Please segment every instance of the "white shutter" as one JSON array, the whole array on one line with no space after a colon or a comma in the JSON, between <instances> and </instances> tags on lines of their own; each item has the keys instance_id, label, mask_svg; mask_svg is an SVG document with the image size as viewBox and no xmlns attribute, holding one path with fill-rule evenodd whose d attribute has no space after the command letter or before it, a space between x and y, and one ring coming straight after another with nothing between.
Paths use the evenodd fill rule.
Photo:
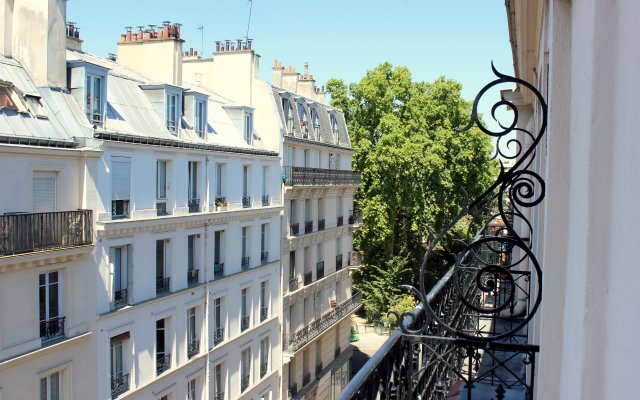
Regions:
<instances>
[{"instance_id":1,"label":"white shutter","mask_svg":"<svg viewBox=\"0 0 640 400\"><path fill-rule=\"evenodd\" d=\"M56 205L56 172L52 172L34 171L33 176L33 211L38 212L48 212L55 211Z\"/></svg>"},{"instance_id":2,"label":"white shutter","mask_svg":"<svg viewBox=\"0 0 640 400\"><path fill-rule=\"evenodd\" d=\"M126 157L112 157L111 162L112 195L112 200L130 200L130 158Z\"/></svg>"}]
</instances>

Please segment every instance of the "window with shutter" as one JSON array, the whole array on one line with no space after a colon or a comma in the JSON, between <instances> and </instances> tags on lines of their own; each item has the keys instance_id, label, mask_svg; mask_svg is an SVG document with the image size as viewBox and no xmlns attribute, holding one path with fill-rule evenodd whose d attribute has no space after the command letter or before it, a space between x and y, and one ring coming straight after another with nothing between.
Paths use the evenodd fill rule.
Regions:
<instances>
[{"instance_id":1,"label":"window with shutter","mask_svg":"<svg viewBox=\"0 0 640 400\"><path fill-rule=\"evenodd\" d=\"M56 172L34 171L33 176L33 212L51 212L56 210Z\"/></svg>"},{"instance_id":2,"label":"window with shutter","mask_svg":"<svg viewBox=\"0 0 640 400\"><path fill-rule=\"evenodd\" d=\"M111 160L112 202L112 218L115 217L125 218L129 216L130 191L131 161L130 157L119 157L113 156Z\"/></svg>"}]
</instances>

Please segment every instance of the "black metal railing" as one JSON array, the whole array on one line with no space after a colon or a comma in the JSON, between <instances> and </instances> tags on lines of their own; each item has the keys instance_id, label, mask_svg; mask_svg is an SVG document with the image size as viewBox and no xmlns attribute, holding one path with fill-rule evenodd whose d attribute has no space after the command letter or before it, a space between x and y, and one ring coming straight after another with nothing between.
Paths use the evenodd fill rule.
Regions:
<instances>
[{"instance_id":1,"label":"black metal railing","mask_svg":"<svg viewBox=\"0 0 640 400\"><path fill-rule=\"evenodd\" d=\"M242 199L242 207L245 208L250 208L251 206L251 197L249 196L243 196Z\"/></svg>"},{"instance_id":2,"label":"black metal railing","mask_svg":"<svg viewBox=\"0 0 640 400\"><path fill-rule=\"evenodd\" d=\"M248 315L243 315L245 316L241 316L240 327L242 332L248 329L250 324L250 316Z\"/></svg>"},{"instance_id":3,"label":"black metal railing","mask_svg":"<svg viewBox=\"0 0 640 400\"><path fill-rule=\"evenodd\" d=\"M268 365L265 363L261 363L260 368L260 376L261 378L265 376L267 374L268 370Z\"/></svg>"},{"instance_id":4,"label":"black metal railing","mask_svg":"<svg viewBox=\"0 0 640 400\"><path fill-rule=\"evenodd\" d=\"M199 282L199 269L189 269L188 272L188 285L191 286L197 285Z\"/></svg>"},{"instance_id":5,"label":"black metal railing","mask_svg":"<svg viewBox=\"0 0 640 400\"><path fill-rule=\"evenodd\" d=\"M224 400L224 391L217 391L215 394L215 400Z\"/></svg>"},{"instance_id":6,"label":"black metal railing","mask_svg":"<svg viewBox=\"0 0 640 400\"><path fill-rule=\"evenodd\" d=\"M307 185L315 186L330 185L358 185L360 182L360 173L349 170L343 170L288 166L283 167L284 182L286 186Z\"/></svg>"},{"instance_id":7,"label":"black metal railing","mask_svg":"<svg viewBox=\"0 0 640 400\"><path fill-rule=\"evenodd\" d=\"M157 356L156 365L156 372L158 376L171 367L171 354L163 354L165 355Z\"/></svg>"},{"instance_id":8,"label":"black metal railing","mask_svg":"<svg viewBox=\"0 0 640 400\"><path fill-rule=\"evenodd\" d=\"M200 212L200 199L189 199L188 201L188 205L189 213L193 213Z\"/></svg>"},{"instance_id":9,"label":"black metal railing","mask_svg":"<svg viewBox=\"0 0 640 400\"><path fill-rule=\"evenodd\" d=\"M268 263L269 257L269 252L267 251L262 251L261 254L261 264L265 264Z\"/></svg>"},{"instance_id":10,"label":"black metal railing","mask_svg":"<svg viewBox=\"0 0 640 400\"><path fill-rule=\"evenodd\" d=\"M268 317L268 307L261 307L260 310L260 322L261 322L265 321Z\"/></svg>"},{"instance_id":11,"label":"black metal railing","mask_svg":"<svg viewBox=\"0 0 640 400\"><path fill-rule=\"evenodd\" d=\"M248 270L250 267L250 256L242 256L241 261L241 270Z\"/></svg>"},{"instance_id":12,"label":"black metal railing","mask_svg":"<svg viewBox=\"0 0 640 400\"><path fill-rule=\"evenodd\" d=\"M223 342L224 340L224 328L216 328L214 334L214 345L217 345Z\"/></svg>"},{"instance_id":13,"label":"black metal railing","mask_svg":"<svg viewBox=\"0 0 640 400\"><path fill-rule=\"evenodd\" d=\"M350 210L350 214L348 220L350 225L361 225L362 223L362 210L360 209L353 209L355 210Z\"/></svg>"},{"instance_id":14,"label":"black metal railing","mask_svg":"<svg viewBox=\"0 0 640 400\"><path fill-rule=\"evenodd\" d=\"M316 267L316 279L318 280L323 278L324 276L324 261L319 261L321 262L317 262Z\"/></svg>"},{"instance_id":15,"label":"black metal railing","mask_svg":"<svg viewBox=\"0 0 640 400\"><path fill-rule=\"evenodd\" d=\"M188 344L187 349L187 353L189 360L200 352L200 340L198 339L193 339Z\"/></svg>"},{"instance_id":16,"label":"black metal railing","mask_svg":"<svg viewBox=\"0 0 640 400\"><path fill-rule=\"evenodd\" d=\"M300 285L299 279L295 278L293 278L289 280L289 292L297 291Z\"/></svg>"},{"instance_id":17,"label":"black metal railing","mask_svg":"<svg viewBox=\"0 0 640 400\"><path fill-rule=\"evenodd\" d=\"M303 375L303 386L306 386L311 380L311 373L309 372L305 372Z\"/></svg>"},{"instance_id":18,"label":"black metal railing","mask_svg":"<svg viewBox=\"0 0 640 400\"><path fill-rule=\"evenodd\" d=\"M65 247L86 245L92 243L92 210L87 210L35 213L23 213L7 214L0 216L0 256Z\"/></svg>"},{"instance_id":19,"label":"black metal railing","mask_svg":"<svg viewBox=\"0 0 640 400\"><path fill-rule=\"evenodd\" d=\"M224 263L215 263L214 266L214 277L220 277L224 276Z\"/></svg>"},{"instance_id":20,"label":"black metal railing","mask_svg":"<svg viewBox=\"0 0 640 400\"><path fill-rule=\"evenodd\" d=\"M299 233L299 223L294 223L290 224L290 236L297 236Z\"/></svg>"},{"instance_id":21,"label":"black metal railing","mask_svg":"<svg viewBox=\"0 0 640 400\"><path fill-rule=\"evenodd\" d=\"M317 230L319 231L323 231L325 228L325 219L319 219L318 222L318 226Z\"/></svg>"},{"instance_id":22,"label":"black metal railing","mask_svg":"<svg viewBox=\"0 0 640 400\"><path fill-rule=\"evenodd\" d=\"M297 383L290 383L288 387L289 396L292 397L297 394L298 390L297 387Z\"/></svg>"},{"instance_id":23,"label":"black metal railing","mask_svg":"<svg viewBox=\"0 0 640 400\"><path fill-rule=\"evenodd\" d=\"M157 277L156 280L156 294L166 293L170 291L170 277Z\"/></svg>"},{"instance_id":24,"label":"black metal railing","mask_svg":"<svg viewBox=\"0 0 640 400\"><path fill-rule=\"evenodd\" d=\"M129 390L130 383L129 382L129 374L120 372L116 374L111 377L111 398L117 398L121 394Z\"/></svg>"},{"instance_id":25,"label":"black metal railing","mask_svg":"<svg viewBox=\"0 0 640 400\"><path fill-rule=\"evenodd\" d=\"M118 290L114 291L113 299L111 305L111 309L114 310L121 308L128 304L128 294L127 289L120 289L122 290Z\"/></svg>"},{"instance_id":26,"label":"black metal railing","mask_svg":"<svg viewBox=\"0 0 640 400\"><path fill-rule=\"evenodd\" d=\"M335 265L336 271L340 271L343 267L343 258L342 254L338 254L335 258Z\"/></svg>"},{"instance_id":27,"label":"black metal railing","mask_svg":"<svg viewBox=\"0 0 640 400\"><path fill-rule=\"evenodd\" d=\"M323 369L323 365L322 362L318 362L320 363L316 364L315 370L316 378L318 379Z\"/></svg>"},{"instance_id":28,"label":"black metal railing","mask_svg":"<svg viewBox=\"0 0 640 400\"><path fill-rule=\"evenodd\" d=\"M241 377L241 392L245 391L249 386L250 377L247 375Z\"/></svg>"},{"instance_id":29,"label":"black metal railing","mask_svg":"<svg viewBox=\"0 0 640 400\"><path fill-rule=\"evenodd\" d=\"M305 230L304 228L305 234L313 233L313 221L305 221Z\"/></svg>"},{"instance_id":30,"label":"black metal railing","mask_svg":"<svg viewBox=\"0 0 640 400\"><path fill-rule=\"evenodd\" d=\"M338 216L337 219L337 225L338 227L343 225L344 223L344 217L342 216Z\"/></svg>"},{"instance_id":31,"label":"black metal railing","mask_svg":"<svg viewBox=\"0 0 640 400\"><path fill-rule=\"evenodd\" d=\"M130 200L113 200L112 205L111 216L112 220L118 219L129 218L130 210Z\"/></svg>"},{"instance_id":32,"label":"black metal railing","mask_svg":"<svg viewBox=\"0 0 640 400\"><path fill-rule=\"evenodd\" d=\"M323 332L353 311L362 305L362 295L358 292L344 302L338 305L330 311L301 329L292 334L288 334L286 340L285 349L290 352L295 352L308 343L317 337Z\"/></svg>"},{"instance_id":33,"label":"black metal railing","mask_svg":"<svg viewBox=\"0 0 640 400\"><path fill-rule=\"evenodd\" d=\"M262 195L261 202L262 200L262 206L269 206L270 204L270 196L268 195Z\"/></svg>"},{"instance_id":34,"label":"black metal railing","mask_svg":"<svg viewBox=\"0 0 640 400\"><path fill-rule=\"evenodd\" d=\"M342 351L341 346L337 346L334 350L334 358L338 358L340 355Z\"/></svg>"},{"instance_id":35,"label":"black metal railing","mask_svg":"<svg viewBox=\"0 0 640 400\"><path fill-rule=\"evenodd\" d=\"M59 317L55 317L44 321L40 321L40 336L43 342L66 336L64 326L66 317L62 316Z\"/></svg>"},{"instance_id":36,"label":"black metal railing","mask_svg":"<svg viewBox=\"0 0 640 400\"><path fill-rule=\"evenodd\" d=\"M303 282L305 286L306 286L312 283L313 281L313 275L312 271L306 271L303 276Z\"/></svg>"},{"instance_id":37,"label":"black metal railing","mask_svg":"<svg viewBox=\"0 0 640 400\"><path fill-rule=\"evenodd\" d=\"M363 257L363 253L362 253L358 251L352 251L348 253L348 266L351 267L358 267L362 265Z\"/></svg>"}]
</instances>

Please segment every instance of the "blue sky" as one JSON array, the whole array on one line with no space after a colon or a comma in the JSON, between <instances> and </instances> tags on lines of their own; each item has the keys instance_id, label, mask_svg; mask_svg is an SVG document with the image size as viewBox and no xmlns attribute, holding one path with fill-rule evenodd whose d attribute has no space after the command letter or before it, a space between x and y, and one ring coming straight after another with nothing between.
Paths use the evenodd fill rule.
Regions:
<instances>
[{"instance_id":1,"label":"blue sky","mask_svg":"<svg viewBox=\"0 0 640 400\"><path fill-rule=\"evenodd\" d=\"M285 65L292 65L301 71L305 62L309 62L310 70L320 86L331 78L339 78L348 83L358 81L368 70L385 61L409 67L415 80L431 81L442 75L459 81L464 85L463 96L470 101L480 88L493 79L490 67L491 60L502 73L513 74L513 69L504 0L382 0L378 1L350 0L295 1L287 0L253 0L249 37L255 41L253 47L261 56L261 78L271 81L271 65L276 57ZM69 0L66 17L79 25L85 51L103 56L116 51L116 44L125 26L159 24L165 20L182 23L182 36L185 40L185 51L190 47L200 51L202 44L199 24L204 26L204 54L210 56L217 40L242 38L246 35L249 7L247 0L183 0L179 1L139 0L100 2L81 0Z\"/></svg>"}]
</instances>

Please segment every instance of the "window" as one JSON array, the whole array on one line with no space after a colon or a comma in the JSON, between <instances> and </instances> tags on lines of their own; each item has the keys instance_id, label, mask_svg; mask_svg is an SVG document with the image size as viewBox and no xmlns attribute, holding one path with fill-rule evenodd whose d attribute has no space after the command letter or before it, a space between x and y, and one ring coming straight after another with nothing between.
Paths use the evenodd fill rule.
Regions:
<instances>
[{"instance_id":1,"label":"window","mask_svg":"<svg viewBox=\"0 0 640 400\"><path fill-rule=\"evenodd\" d=\"M319 125L317 111L314 107L311 110L311 117L314 135L315 140L319 140Z\"/></svg>"},{"instance_id":2,"label":"window","mask_svg":"<svg viewBox=\"0 0 640 400\"><path fill-rule=\"evenodd\" d=\"M200 203L198 195L198 162L189 161L188 166L188 202L189 212L200 212Z\"/></svg>"},{"instance_id":3,"label":"window","mask_svg":"<svg viewBox=\"0 0 640 400\"><path fill-rule=\"evenodd\" d=\"M62 393L60 372L56 372L40 379L40 400L58 400L62 399Z\"/></svg>"},{"instance_id":4,"label":"window","mask_svg":"<svg viewBox=\"0 0 640 400\"><path fill-rule=\"evenodd\" d=\"M111 378L111 389L112 399L129 389L129 374L125 372L123 358L125 341L129 339L130 335L129 332L125 332L125 333L112 337L110 341L110 356Z\"/></svg>"},{"instance_id":5,"label":"window","mask_svg":"<svg viewBox=\"0 0 640 400\"><path fill-rule=\"evenodd\" d=\"M310 152L307 148L307 150L304 150L304 162L303 166L306 168L310 167Z\"/></svg>"},{"instance_id":6,"label":"window","mask_svg":"<svg viewBox=\"0 0 640 400\"><path fill-rule=\"evenodd\" d=\"M206 105L205 101L199 100L195 100L195 105L194 128L199 137L204 138L205 131L207 122L206 121Z\"/></svg>"},{"instance_id":7,"label":"window","mask_svg":"<svg viewBox=\"0 0 640 400\"><path fill-rule=\"evenodd\" d=\"M169 241L162 239L164 240L156 240L156 293L158 294L170 291L170 278L166 275L168 275L167 260L167 242Z\"/></svg>"},{"instance_id":8,"label":"window","mask_svg":"<svg viewBox=\"0 0 640 400\"><path fill-rule=\"evenodd\" d=\"M247 165L243 165L243 179L242 188L243 192L242 203L244 208L248 208L251 207L251 198L249 193L250 191L250 182L249 184L250 176L250 167Z\"/></svg>"},{"instance_id":9,"label":"window","mask_svg":"<svg viewBox=\"0 0 640 400\"><path fill-rule=\"evenodd\" d=\"M224 196L223 184L224 174L224 164L217 163L216 166L216 177L215 175L216 183L216 198L223 198Z\"/></svg>"},{"instance_id":10,"label":"window","mask_svg":"<svg viewBox=\"0 0 640 400\"><path fill-rule=\"evenodd\" d=\"M303 352L303 382L303 386L304 386L309 383L310 380L309 351L308 349L304 349Z\"/></svg>"},{"instance_id":11,"label":"window","mask_svg":"<svg viewBox=\"0 0 640 400\"><path fill-rule=\"evenodd\" d=\"M261 340L260 351L260 377L264 377L268 371L269 355L270 346L269 345L269 337L265 337L265 338Z\"/></svg>"},{"instance_id":12,"label":"window","mask_svg":"<svg viewBox=\"0 0 640 400\"><path fill-rule=\"evenodd\" d=\"M112 194L112 218L127 218L129 215L130 193L131 159L128 157L117 157L115 156L111 158L111 172Z\"/></svg>"},{"instance_id":13,"label":"window","mask_svg":"<svg viewBox=\"0 0 640 400\"><path fill-rule=\"evenodd\" d=\"M303 135L304 138L308 138L308 132L309 132L307 119L306 112L303 102L298 102L298 114L301 128Z\"/></svg>"},{"instance_id":14,"label":"window","mask_svg":"<svg viewBox=\"0 0 640 400\"><path fill-rule=\"evenodd\" d=\"M34 171L32 184L33 190L33 212L51 212L56 210L56 172L42 171Z\"/></svg>"},{"instance_id":15,"label":"window","mask_svg":"<svg viewBox=\"0 0 640 400\"><path fill-rule=\"evenodd\" d=\"M64 336L64 318L62 315L62 306L61 302L62 296L61 279L61 275L57 270L45 273L39 274L39 307L40 335L43 340L53 339L57 337Z\"/></svg>"},{"instance_id":16,"label":"window","mask_svg":"<svg viewBox=\"0 0 640 400\"><path fill-rule=\"evenodd\" d=\"M244 134L246 142L249 144L252 144L253 132L253 114L246 111L245 116L245 134Z\"/></svg>"},{"instance_id":17,"label":"window","mask_svg":"<svg viewBox=\"0 0 640 400\"><path fill-rule=\"evenodd\" d=\"M284 119L285 127L286 134L292 135L293 133L293 118L291 106L288 98L283 98L282 101L284 115Z\"/></svg>"},{"instance_id":18,"label":"window","mask_svg":"<svg viewBox=\"0 0 640 400\"><path fill-rule=\"evenodd\" d=\"M241 331L244 331L249 328L250 323L249 306L249 292L248 288L243 288L241 291Z\"/></svg>"},{"instance_id":19,"label":"window","mask_svg":"<svg viewBox=\"0 0 640 400\"><path fill-rule=\"evenodd\" d=\"M249 232L249 227L244 226L246 227L242 227L242 233L241 246L242 256L244 257L248 256L249 250L249 236L248 238Z\"/></svg>"},{"instance_id":20,"label":"window","mask_svg":"<svg viewBox=\"0 0 640 400\"><path fill-rule=\"evenodd\" d=\"M170 347L167 338L167 318L156 320L156 372L158 376L171 367L171 355L168 351Z\"/></svg>"},{"instance_id":21,"label":"window","mask_svg":"<svg viewBox=\"0 0 640 400\"><path fill-rule=\"evenodd\" d=\"M187 310L187 352L188 358L191 358L199 353L199 347L200 341L198 340L196 320L196 307L192 307Z\"/></svg>"},{"instance_id":22,"label":"window","mask_svg":"<svg viewBox=\"0 0 640 400\"><path fill-rule=\"evenodd\" d=\"M223 297L218 297L214 299L214 345L221 343L224 339L224 326L225 320L223 314Z\"/></svg>"},{"instance_id":23,"label":"window","mask_svg":"<svg viewBox=\"0 0 640 400\"><path fill-rule=\"evenodd\" d=\"M112 277L113 281L112 286L112 301L111 305L113 309L119 308L128 304L128 295L127 291L128 287L128 246L123 246L119 247L114 247L111 249L112 271Z\"/></svg>"},{"instance_id":24,"label":"window","mask_svg":"<svg viewBox=\"0 0 640 400\"><path fill-rule=\"evenodd\" d=\"M267 263L269 258L268 249L267 235L268 233L268 224L261 224L261 263Z\"/></svg>"},{"instance_id":25,"label":"window","mask_svg":"<svg viewBox=\"0 0 640 400\"><path fill-rule=\"evenodd\" d=\"M196 387L196 380L195 378L187 382L187 400L195 400L197 399L196 394L197 396Z\"/></svg>"},{"instance_id":26,"label":"window","mask_svg":"<svg viewBox=\"0 0 640 400\"><path fill-rule=\"evenodd\" d=\"M296 271L296 261L295 263L296 258L295 251L291 251L290 253L289 260L289 279L292 280L297 278Z\"/></svg>"},{"instance_id":27,"label":"window","mask_svg":"<svg viewBox=\"0 0 640 400\"><path fill-rule=\"evenodd\" d=\"M248 388L250 381L251 359L251 352L250 348L241 351L241 392L244 392Z\"/></svg>"},{"instance_id":28,"label":"window","mask_svg":"<svg viewBox=\"0 0 640 400\"><path fill-rule=\"evenodd\" d=\"M224 391L225 391L223 374L224 368L224 363L220 363L214 366L214 380L215 400L224 400Z\"/></svg>"},{"instance_id":29,"label":"window","mask_svg":"<svg viewBox=\"0 0 640 400\"><path fill-rule=\"evenodd\" d=\"M166 215L167 213L167 161L157 161L156 182L156 203L157 215Z\"/></svg>"},{"instance_id":30,"label":"window","mask_svg":"<svg viewBox=\"0 0 640 400\"><path fill-rule=\"evenodd\" d=\"M267 286L267 281L263 281L262 283L261 281L260 296L260 320L261 322L265 320L268 316L268 309Z\"/></svg>"},{"instance_id":31,"label":"window","mask_svg":"<svg viewBox=\"0 0 640 400\"><path fill-rule=\"evenodd\" d=\"M167 129L171 132L177 133L178 129L178 109L178 95L172 94L168 94L166 97L166 125Z\"/></svg>"},{"instance_id":32,"label":"window","mask_svg":"<svg viewBox=\"0 0 640 400\"><path fill-rule=\"evenodd\" d=\"M86 97L86 107L85 111L90 122L97 124L102 124L103 116L103 94L102 96L104 78L95 75L87 74L85 91Z\"/></svg>"},{"instance_id":33,"label":"window","mask_svg":"<svg viewBox=\"0 0 640 400\"><path fill-rule=\"evenodd\" d=\"M218 265L222 265L224 262L224 253L223 251L224 247L223 245L224 231L215 231L214 236L214 264Z\"/></svg>"},{"instance_id":34,"label":"window","mask_svg":"<svg viewBox=\"0 0 640 400\"><path fill-rule=\"evenodd\" d=\"M339 143L339 134L336 116L334 114L330 114L330 117L331 131L335 141Z\"/></svg>"},{"instance_id":35,"label":"window","mask_svg":"<svg viewBox=\"0 0 640 400\"><path fill-rule=\"evenodd\" d=\"M265 166L263 166L262 171L262 204L263 206L267 206L270 204L270 200L268 192L268 185L269 167Z\"/></svg>"},{"instance_id":36,"label":"window","mask_svg":"<svg viewBox=\"0 0 640 400\"><path fill-rule=\"evenodd\" d=\"M9 108L17 110L19 108L16 106L16 102L13 99L13 91L11 88L4 86L0 86L0 109L5 108Z\"/></svg>"}]
</instances>

